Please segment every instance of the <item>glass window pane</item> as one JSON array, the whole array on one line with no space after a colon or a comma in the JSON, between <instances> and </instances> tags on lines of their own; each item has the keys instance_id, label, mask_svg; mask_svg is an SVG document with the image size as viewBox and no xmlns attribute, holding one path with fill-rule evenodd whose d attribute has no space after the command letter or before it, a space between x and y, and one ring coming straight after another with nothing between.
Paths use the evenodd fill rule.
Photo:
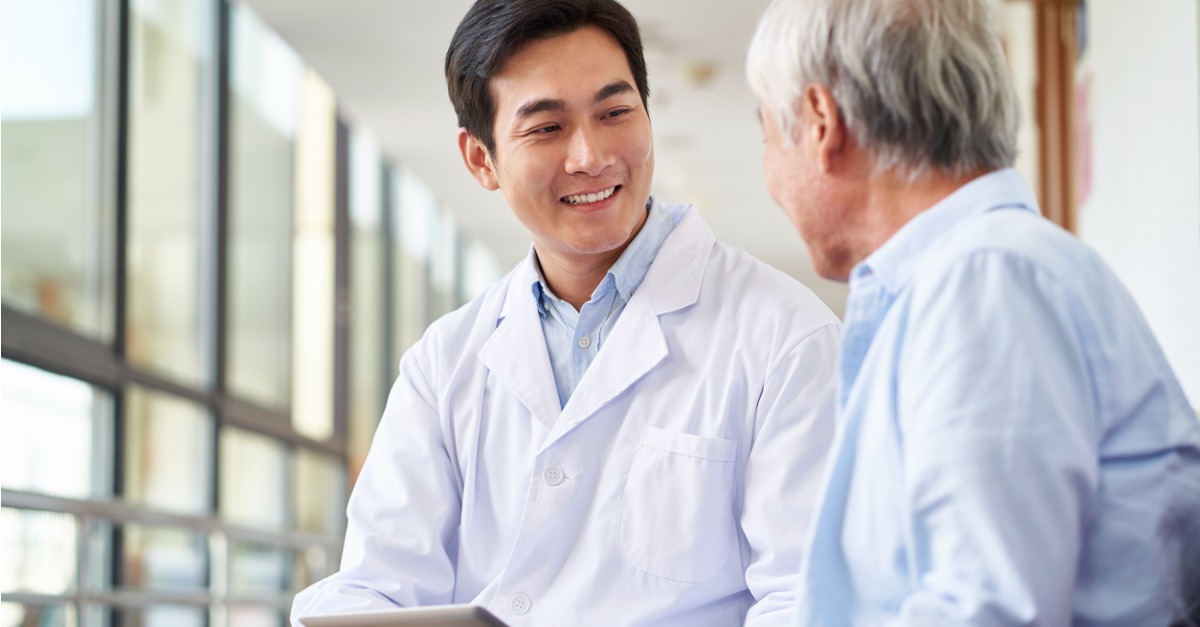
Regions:
<instances>
[{"instance_id":1,"label":"glass window pane","mask_svg":"<svg viewBox=\"0 0 1200 627\"><path fill-rule=\"evenodd\" d=\"M98 69L104 67L97 0L4 0L0 37L0 72L4 81L0 111L2 121L0 151L0 194L3 303L52 321L104 342L111 340L113 329L113 267L114 223L106 174L113 161L103 139L111 111L102 95Z\"/></svg>"},{"instance_id":2,"label":"glass window pane","mask_svg":"<svg viewBox=\"0 0 1200 627\"><path fill-rule=\"evenodd\" d=\"M25 627L29 626L44 627L74 627L79 624L75 607L69 604L26 604L7 602L0 603L0 627Z\"/></svg>"},{"instance_id":3,"label":"glass window pane","mask_svg":"<svg viewBox=\"0 0 1200 627\"><path fill-rule=\"evenodd\" d=\"M466 244L466 249L464 253L463 284L463 297L469 301L480 294L493 283L502 277L504 272L492 251L476 239L469 239Z\"/></svg>"},{"instance_id":4,"label":"glass window pane","mask_svg":"<svg viewBox=\"0 0 1200 627\"><path fill-rule=\"evenodd\" d=\"M169 605L154 605L145 607L121 609L116 624L122 627L204 627L207 619L207 609L198 607Z\"/></svg>"},{"instance_id":5,"label":"glass window pane","mask_svg":"<svg viewBox=\"0 0 1200 627\"><path fill-rule=\"evenodd\" d=\"M439 207L429 237L433 245L431 252L431 266L430 270L433 305L430 314L431 321L453 310L456 306L458 247L458 226L452 215Z\"/></svg>"},{"instance_id":6,"label":"glass window pane","mask_svg":"<svg viewBox=\"0 0 1200 627\"><path fill-rule=\"evenodd\" d=\"M0 589L3 593L20 592L48 594L67 594L75 589L77 566L77 521L68 514L2 508L1 513L3 538L0 542L5 557L0 563Z\"/></svg>"},{"instance_id":7,"label":"glass window pane","mask_svg":"<svg viewBox=\"0 0 1200 627\"><path fill-rule=\"evenodd\" d=\"M0 421L4 435L0 440L0 464L3 487L74 498L103 497L111 494L111 473L108 468L112 458L112 398L110 394L81 381L53 374L5 359L0 365Z\"/></svg>"},{"instance_id":8,"label":"glass window pane","mask_svg":"<svg viewBox=\"0 0 1200 627\"><path fill-rule=\"evenodd\" d=\"M292 592L299 591L335 572L338 568L337 557L328 553L324 548L313 546L304 551L297 552L293 557L293 567Z\"/></svg>"},{"instance_id":9,"label":"glass window pane","mask_svg":"<svg viewBox=\"0 0 1200 627\"><path fill-rule=\"evenodd\" d=\"M429 252L428 236L437 211L432 191L406 169L396 174L393 186L393 239L400 244L394 260L394 291L396 320L392 323L398 331L395 335L394 355L400 355L422 336L430 320L428 312L432 309L429 284ZM399 367L392 364L393 372Z\"/></svg>"},{"instance_id":10,"label":"glass window pane","mask_svg":"<svg viewBox=\"0 0 1200 627\"><path fill-rule=\"evenodd\" d=\"M129 241L128 246L129 314L128 355L133 362L186 383L197 385L206 383L207 366L202 348L202 330L211 327L213 313L200 305L213 300L202 297L208 260L201 257L203 235L211 219L211 194L214 185L207 168L216 130L210 122L215 89L211 45L214 10L206 0L134 0L130 6L129 185Z\"/></svg>"},{"instance_id":11,"label":"glass window pane","mask_svg":"<svg viewBox=\"0 0 1200 627\"><path fill-rule=\"evenodd\" d=\"M383 223L383 166L378 147L370 137L360 132L351 135L349 155L350 281L348 453L353 467L360 467L369 448L370 442L381 415L395 365L389 363L385 316L385 300L390 291L386 282L387 265L386 234Z\"/></svg>"},{"instance_id":12,"label":"glass window pane","mask_svg":"<svg viewBox=\"0 0 1200 627\"><path fill-rule=\"evenodd\" d=\"M107 627L112 624L111 616L112 614L112 607L92 604L84 604L81 611L82 617L81 624L87 627Z\"/></svg>"},{"instance_id":13,"label":"glass window pane","mask_svg":"<svg viewBox=\"0 0 1200 627\"><path fill-rule=\"evenodd\" d=\"M176 591L201 589L206 587L206 543L203 535L183 529L129 525L124 528L122 574L124 587L135 589Z\"/></svg>"},{"instance_id":14,"label":"glass window pane","mask_svg":"<svg viewBox=\"0 0 1200 627\"><path fill-rule=\"evenodd\" d=\"M292 423L297 432L317 440L326 440L334 435L333 392L335 281L335 230L334 219L336 152L336 116L334 95L328 86L310 71L304 75L302 116L297 142L296 210L294 235L293 308L293 328L292 341L294 349L292 392Z\"/></svg>"},{"instance_id":15,"label":"glass window pane","mask_svg":"<svg viewBox=\"0 0 1200 627\"><path fill-rule=\"evenodd\" d=\"M292 271L291 262L296 131L299 123L303 67L297 55L243 5L233 3L230 95L229 308L228 384L232 392L271 409L286 410L290 400Z\"/></svg>"},{"instance_id":16,"label":"glass window pane","mask_svg":"<svg viewBox=\"0 0 1200 627\"><path fill-rule=\"evenodd\" d=\"M113 578L113 541L114 527L111 522L99 519L92 519L88 528L84 529L84 537L86 537L87 564L87 571L82 574L80 585L86 590L94 591L111 589ZM84 622L89 625L98 624L90 617L99 608L95 606L85 606L83 610Z\"/></svg>"},{"instance_id":17,"label":"glass window pane","mask_svg":"<svg viewBox=\"0 0 1200 627\"><path fill-rule=\"evenodd\" d=\"M344 467L337 458L305 449L297 449L294 460L293 488L295 509L293 516L295 527L303 531L338 536L344 532L347 484Z\"/></svg>"},{"instance_id":18,"label":"glass window pane","mask_svg":"<svg viewBox=\"0 0 1200 627\"><path fill-rule=\"evenodd\" d=\"M291 569L291 552L279 547L269 546L245 542L235 541L230 543L230 595L257 596L268 596L281 594L287 590L287 576Z\"/></svg>"},{"instance_id":19,"label":"glass window pane","mask_svg":"<svg viewBox=\"0 0 1200 627\"><path fill-rule=\"evenodd\" d=\"M287 451L283 443L266 436L231 427L222 429L220 445L220 510L222 517L229 521L260 527L283 528L287 525Z\"/></svg>"},{"instance_id":20,"label":"glass window pane","mask_svg":"<svg viewBox=\"0 0 1200 627\"><path fill-rule=\"evenodd\" d=\"M279 627L284 624L284 615L278 610L267 607L247 606L235 605L228 608L229 624L234 627Z\"/></svg>"},{"instance_id":21,"label":"glass window pane","mask_svg":"<svg viewBox=\"0 0 1200 627\"><path fill-rule=\"evenodd\" d=\"M210 512L213 456L213 420L207 410L196 403L139 386L131 386L127 395L125 451L125 499L137 505L183 513L203 513Z\"/></svg>"}]
</instances>

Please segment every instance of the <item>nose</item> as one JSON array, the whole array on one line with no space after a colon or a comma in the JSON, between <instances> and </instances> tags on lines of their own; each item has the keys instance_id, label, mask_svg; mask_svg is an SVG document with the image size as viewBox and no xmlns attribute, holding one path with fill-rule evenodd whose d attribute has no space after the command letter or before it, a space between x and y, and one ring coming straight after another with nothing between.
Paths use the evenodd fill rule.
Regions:
<instances>
[{"instance_id":1,"label":"nose","mask_svg":"<svg viewBox=\"0 0 1200 627\"><path fill-rule=\"evenodd\" d=\"M603 129L598 129L588 125L580 125L573 130L568 146L568 152L565 164L566 171L570 174L585 174L589 176L599 176L613 161L613 157L607 146L603 134Z\"/></svg>"}]
</instances>

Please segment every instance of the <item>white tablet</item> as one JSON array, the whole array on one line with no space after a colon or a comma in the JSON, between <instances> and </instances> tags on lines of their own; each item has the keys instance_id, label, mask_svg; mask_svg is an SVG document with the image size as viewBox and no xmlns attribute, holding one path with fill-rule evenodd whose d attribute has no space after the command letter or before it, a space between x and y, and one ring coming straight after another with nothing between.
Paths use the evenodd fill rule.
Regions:
<instances>
[{"instance_id":1,"label":"white tablet","mask_svg":"<svg viewBox=\"0 0 1200 627\"><path fill-rule=\"evenodd\" d=\"M337 614L299 618L300 623L306 627L502 627L508 626L482 607L462 604L405 608L348 614Z\"/></svg>"}]
</instances>

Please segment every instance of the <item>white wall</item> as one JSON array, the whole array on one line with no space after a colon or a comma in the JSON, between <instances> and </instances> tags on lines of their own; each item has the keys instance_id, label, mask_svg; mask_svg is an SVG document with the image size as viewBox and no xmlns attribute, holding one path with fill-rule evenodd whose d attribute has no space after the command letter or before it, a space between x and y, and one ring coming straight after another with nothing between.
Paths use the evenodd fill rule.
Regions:
<instances>
[{"instance_id":1,"label":"white wall","mask_svg":"<svg viewBox=\"0 0 1200 627\"><path fill-rule=\"evenodd\" d=\"M1037 49L1034 6L1033 2L1014 2L1002 0L992 0L993 12L996 18L1014 83L1021 103L1021 122L1017 137L1017 156L1014 166L1037 195L1039 178L1038 133L1036 115L1036 101L1038 84L1037 69Z\"/></svg>"},{"instance_id":2,"label":"white wall","mask_svg":"<svg viewBox=\"0 0 1200 627\"><path fill-rule=\"evenodd\" d=\"M1078 209L1078 234L1099 251L1131 291L1163 346L1194 408L1200 406L1200 54L1197 35L1200 25L1196 0L1088 0L1088 45L1078 66L1077 86L1091 79L1088 104L1093 163L1091 192Z\"/></svg>"}]
</instances>

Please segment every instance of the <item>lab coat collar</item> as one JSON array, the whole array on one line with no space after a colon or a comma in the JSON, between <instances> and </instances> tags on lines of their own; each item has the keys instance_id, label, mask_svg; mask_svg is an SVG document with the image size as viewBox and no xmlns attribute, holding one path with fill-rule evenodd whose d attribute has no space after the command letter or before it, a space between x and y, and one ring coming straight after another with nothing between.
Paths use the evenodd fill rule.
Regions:
<instances>
[{"instance_id":1,"label":"lab coat collar","mask_svg":"<svg viewBox=\"0 0 1200 627\"><path fill-rule=\"evenodd\" d=\"M698 299L705 270L716 241L715 236L691 205L663 207L667 212L675 215L678 224L666 240L648 271L642 285L634 294L634 300L640 296L652 302L651 308L658 315L670 313L694 304Z\"/></svg>"},{"instance_id":2,"label":"lab coat collar","mask_svg":"<svg viewBox=\"0 0 1200 627\"><path fill-rule=\"evenodd\" d=\"M498 314L496 329L479 354L483 362L550 433L544 446L548 446L594 414L606 403L624 392L661 362L669 353L659 316L688 307L698 300L703 276L715 242L714 234L691 207L671 208L683 215L652 263L641 286L634 292L604 345L566 405L561 410L534 294L528 287L536 271L528 257L510 274L504 302Z\"/></svg>"},{"instance_id":3,"label":"lab coat collar","mask_svg":"<svg viewBox=\"0 0 1200 627\"><path fill-rule=\"evenodd\" d=\"M668 356L669 351L660 316L688 307L698 300L702 280L715 240L711 231L697 214L685 207L686 214L665 241L650 267L641 285L636 289L595 360L584 374L543 446L547 447L599 412L604 405L621 395L660 364Z\"/></svg>"},{"instance_id":4,"label":"lab coat collar","mask_svg":"<svg viewBox=\"0 0 1200 627\"><path fill-rule=\"evenodd\" d=\"M505 298L497 317L495 330L480 351L479 358L490 371L512 392L547 431L551 430L560 412L560 403L534 294L528 287L530 278L537 275L529 256L508 277Z\"/></svg>"}]
</instances>

